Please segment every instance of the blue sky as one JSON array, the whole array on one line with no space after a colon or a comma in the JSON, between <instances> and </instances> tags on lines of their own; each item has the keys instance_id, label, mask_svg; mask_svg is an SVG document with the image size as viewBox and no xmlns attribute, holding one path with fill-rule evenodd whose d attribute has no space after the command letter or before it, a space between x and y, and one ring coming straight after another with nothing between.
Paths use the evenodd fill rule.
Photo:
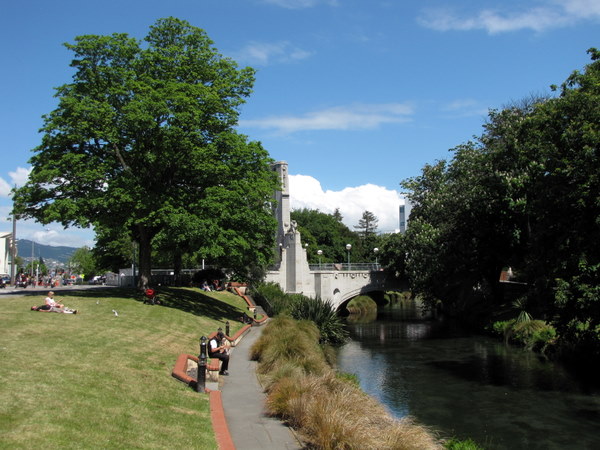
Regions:
<instances>
[{"instance_id":1,"label":"blue sky","mask_svg":"<svg viewBox=\"0 0 600 450\"><path fill-rule=\"evenodd\" d=\"M479 134L489 108L498 108L532 95L550 94L549 85L559 84L572 72L590 62L586 50L599 44L600 0L454 0L406 0L128 0L95 2L84 0L5 0L0 11L0 38L3 62L0 74L0 150L3 162L0 172L0 231L10 231L8 188L25 180L31 151L40 141L41 116L54 108L53 88L71 80L70 53L61 45L79 35L124 32L141 40L156 19L173 15L205 30L221 53L258 70L254 92L242 109L239 129L251 139L261 141L274 159L287 161L292 179L292 207L314 207L330 213L338 206L349 226L356 224L364 209L376 213L381 231L397 229L400 181L419 174L423 165L452 156L448 150ZM19 222L17 237L54 245L92 245L92 231L64 230L57 224L46 226Z\"/></svg>"}]
</instances>

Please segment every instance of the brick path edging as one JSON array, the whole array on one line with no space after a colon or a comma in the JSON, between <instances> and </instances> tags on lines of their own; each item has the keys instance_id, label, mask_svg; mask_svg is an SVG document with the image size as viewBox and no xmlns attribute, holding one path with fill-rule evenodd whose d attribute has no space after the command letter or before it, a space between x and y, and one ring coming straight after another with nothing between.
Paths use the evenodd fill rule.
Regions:
<instances>
[{"instance_id":1,"label":"brick path edging","mask_svg":"<svg viewBox=\"0 0 600 450\"><path fill-rule=\"evenodd\" d=\"M209 398L211 421L219 450L236 450L226 422L222 401L221 392L217 390L204 389L209 394ZM180 354L172 371L172 376L195 389L197 388L197 380L191 377L187 373L187 368L188 360L192 360L198 363L198 357L187 354ZM245 325L232 336L225 336L231 343L234 348L252 326L263 325L269 317L264 315L260 320L253 319L253 323ZM207 365L207 370L212 371L218 371L220 362L218 359L212 359L210 364ZM246 302L250 310L253 305L249 298L234 287L235 293L242 297ZM209 340L218 333L214 332L208 335Z\"/></svg>"}]
</instances>

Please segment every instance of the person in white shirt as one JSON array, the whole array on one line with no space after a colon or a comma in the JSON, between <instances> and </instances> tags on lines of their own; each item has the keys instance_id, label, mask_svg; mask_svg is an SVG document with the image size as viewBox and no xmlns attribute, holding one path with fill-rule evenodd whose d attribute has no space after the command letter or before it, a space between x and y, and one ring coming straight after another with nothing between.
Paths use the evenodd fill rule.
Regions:
<instances>
[{"instance_id":1,"label":"person in white shirt","mask_svg":"<svg viewBox=\"0 0 600 450\"><path fill-rule=\"evenodd\" d=\"M48 309L52 312L65 313L77 314L77 310L74 310L66 307L62 304L55 301L53 297L54 297L54 292L50 291L45 299L45 306L48 307L43 309L49 310Z\"/></svg>"},{"instance_id":2,"label":"person in white shirt","mask_svg":"<svg viewBox=\"0 0 600 450\"><path fill-rule=\"evenodd\" d=\"M209 357L214 358L220 359L222 363L220 369L219 374L224 375L228 375L228 368L229 358L228 349L225 343L225 335L220 330L214 337L210 339L209 344Z\"/></svg>"}]
</instances>

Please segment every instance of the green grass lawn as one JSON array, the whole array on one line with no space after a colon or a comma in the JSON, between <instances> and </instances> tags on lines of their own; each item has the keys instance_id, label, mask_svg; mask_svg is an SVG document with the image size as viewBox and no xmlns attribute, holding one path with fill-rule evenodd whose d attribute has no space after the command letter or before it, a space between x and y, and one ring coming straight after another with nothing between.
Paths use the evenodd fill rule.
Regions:
<instances>
[{"instance_id":1,"label":"green grass lawn","mask_svg":"<svg viewBox=\"0 0 600 450\"><path fill-rule=\"evenodd\" d=\"M78 315L30 311L30 306L43 304L44 295L0 295L0 448L190 448L217 449L210 421L208 396L197 393L170 376L177 356L182 353L199 354L199 336L207 335L230 320L232 336L243 325L235 319L246 310L245 301L227 292L202 293L197 289L176 288L162 289L159 296L164 305L144 305L141 296L132 290L112 288L83 291L57 290L55 298L68 306L80 310Z\"/></svg>"}]
</instances>

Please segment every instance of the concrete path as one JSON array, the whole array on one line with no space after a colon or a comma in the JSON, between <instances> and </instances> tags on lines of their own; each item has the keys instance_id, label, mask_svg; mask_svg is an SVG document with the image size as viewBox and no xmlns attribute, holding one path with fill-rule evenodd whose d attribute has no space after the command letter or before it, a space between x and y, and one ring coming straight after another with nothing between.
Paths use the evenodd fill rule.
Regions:
<instances>
[{"instance_id":1,"label":"concrete path","mask_svg":"<svg viewBox=\"0 0 600 450\"><path fill-rule=\"evenodd\" d=\"M228 427L235 446L237 450L258 450L262 449L277 450L282 449L297 450L303 448L290 429L279 420L267 416L264 411L265 395L258 381L256 370L257 362L249 360L249 351L253 343L262 334L262 327L254 326L232 350L229 368L230 376L223 376L222 395L223 408Z\"/></svg>"}]
</instances>

